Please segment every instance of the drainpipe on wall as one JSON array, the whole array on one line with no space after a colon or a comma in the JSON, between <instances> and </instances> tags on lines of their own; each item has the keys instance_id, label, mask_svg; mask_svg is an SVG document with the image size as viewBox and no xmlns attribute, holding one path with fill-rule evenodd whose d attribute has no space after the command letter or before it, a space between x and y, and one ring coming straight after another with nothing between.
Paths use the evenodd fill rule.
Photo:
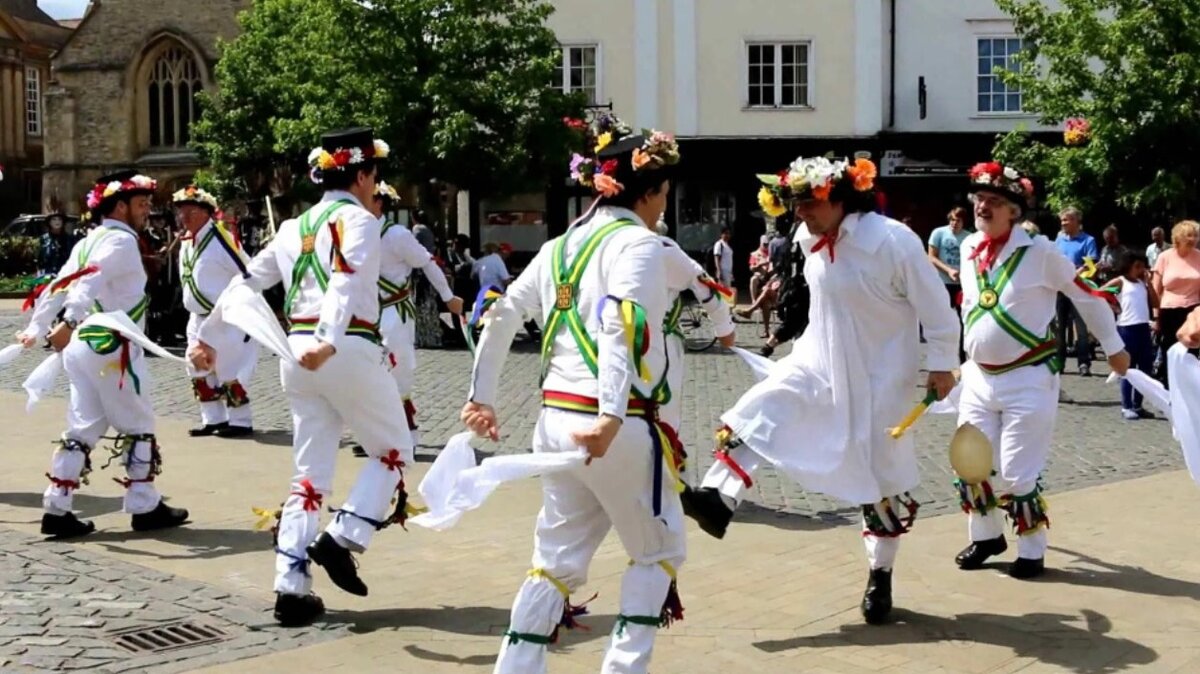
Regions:
<instances>
[{"instance_id":1,"label":"drainpipe on wall","mask_svg":"<svg viewBox=\"0 0 1200 674\"><path fill-rule=\"evenodd\" d=\"M896 122L896 41L897 0L890 0L890 51L889 60L890 64L889 71L889 122L888 126L889 130L894 129Z\"/></svg>"}]
</instances>

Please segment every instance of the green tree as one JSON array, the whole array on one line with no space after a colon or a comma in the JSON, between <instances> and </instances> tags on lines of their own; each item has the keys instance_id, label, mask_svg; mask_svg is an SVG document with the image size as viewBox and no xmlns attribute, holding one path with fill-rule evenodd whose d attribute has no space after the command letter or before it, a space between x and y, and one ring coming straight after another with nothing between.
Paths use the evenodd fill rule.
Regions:
<instances>
[{"instance_id":1,"label":"green tree","mask_svg":"<svg viewBox=\"0 0 1200 674\"><path fill-rule=\"evenodd\" d=\"M240 18L242 33L223 47L216 72L220 95L208 98L203 115L194 128L195 147L212 168L203 178L221 192L260 196L272 187L281 192L307 183L307 154L325 130L357 124L370 125L393 149L385 174L421 187L425 207L438 210L437 182L491 195L542 186L565 165L570 136L561 119L582 113L582 97L564 94L550 87L559 60L557 39L544 23L553 9L546 0L377 0L361 3L338 0L257 0Z\"/></svg>"},{"instance_id":2,"label":"green tree","mask_svg":"<svg viewBox=\"0 0 1200 674\"><path fill-rule=\"evenodd\" d=\"M998 5L1014 19L1016 29L1026 42L1017 72L1002 73L1008 83L1022 88L1025 109L1039 115L1041 123L1058 124L1072 118L1084 118L1090 125L1090 140L1078 146L1056 146L1035 141L1021 131L1001 139L996 149L998 157L1045 179L1051 207L1071 202L1102 209L1114 203L1130 213L1153 218L1178 217L1196 209L1200 174L1200 0L1061 0L1055 10L1040 0L997 0Z\"/></svg>"}]
</instances>

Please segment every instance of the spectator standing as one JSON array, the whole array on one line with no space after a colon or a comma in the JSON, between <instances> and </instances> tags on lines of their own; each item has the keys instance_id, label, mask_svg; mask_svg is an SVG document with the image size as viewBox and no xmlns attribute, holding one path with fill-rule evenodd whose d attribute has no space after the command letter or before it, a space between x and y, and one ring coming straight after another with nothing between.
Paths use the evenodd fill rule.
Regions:
<instances>
[{"instance_id":1,"label":"spectator standing","mask_svg":"<svg viewBox=\"0 0 1200 674\"><path fill-rule=\"evenodd\" d=\"M1071 328L1074 328L1075 337L1074 341L1080 376L1091 377L1091 365L1092 351L1086 325L1068 298L1060 293L1057 302L1057 338L1058 358L1065 364L1067 353L1068 338ZM1060 221L1061 229L1055 241L1058 250L1071 261L1078 273L1086 270L1085 259L1098 260L1099 254L1095 239L1082 230L1082 214L1076 207L1069 207L1060 212Z\"/></svg>"},{"instance_id":2,"label":"spectator standing","mask_svg":"<svg viewBox=\"0 0 1200 674\"><path fill-rule=\"evenodd\" d=\"M788 245L784 249L785 253L773 261L779 272L780 285L777 304L780 323L759 352L765 357L771 357L779 344L792 340L803 332L808 323L810 300L810 291L803 273L804 263L803 249L796 239L802 223L798 220L793 223L786 240Z\"/></svg>"},{"instance_id":3,"label":"spectator standing","mask_svg":"<svg viewBox=\"0 0 1200 674\"><path fill-rule=\"evenodd\" d=\"M1152 243L1147 246L1146 253L1150 269L1154 268L1161 253L1170 248L1165 241L1165 230L1161 227L1154 227L1151 232Z\"/></svg>"},{"instance_id":4,"label":"spectator standing","mask_svg":"<svg viewBox=\"0 0 1200 674\"><path fill-rule=\"evenodd\" d=\"M474 273L478 280L480 288L494 286L503 292L512 277L507 268L506 261L513 251L512 246L506 243L499 244L489 243L482 248L485 255L475 262Z\"/></svg>"},{"instance_id":5,"label":"spectator standing","mask_svg":"<svg viewBox=\"0 0 1200 674\"><path fill-rule=\"evenodd\" d=\"M1131 367L1150 375L1154 364L1155 352L1151 329L1152 312L1158 306L1158 298L1149 282L1150 276L1147 257L1142 253L1134 251L1125 251L1115 266L1116 277L1107 283L1104 288L1118 288L1120 311L1117 322L1117 329L1131 358ZM1128 381L1123 379L1121 385L1122 417L1128 421L1154 417L1143 408L1143 397Z\"/></svg>"},{"instance_id":6,"label":"spectator standing","mask_svg":"<svg viewBox=\"0 0 1200 674\"><path fill-rule=\"evenodd\" d=\"M1119 240L1119 231L1116 225L1109 225L1103 232L1104 247L1101 251L1098 266L1099 278L1095 280L1102 284L1120 276L1117 270L1127 249Z\"/></svg>"},{"instance_id":7,"label":"spectator standing","mask_svg":"<svg viewBox=\"0 0 1200 674\"><path fill-rule=\"evenodd\" d=\"M720 237L713 247L714 270L717 282L729 288L734 288L733 270L734 266L734 251L730 243L731 231L727 226L721 229Z\"/></svg>"},{"instance_id":8,"label":"spectator standing","mask_svg":"<svg viewBox=\"0 0 1200 674\"><path fill-rule=\"evenodd\" d=\"M1196 248L1197 240L1200 235L1200 223L1186 219L1175 225L1172 230L1173 248L1161 253L1155 265L1152 283L1154 291L1160 299L1160 307L1155 327L1161 341L1163 352L1167 352L1177 342L1177 334L1191 311L1200 305L1200 252ZM1168 380L1166 358L1160 369L1160 378L1165 384Z\"/></svg>"},{"instance_id":9,"label":"spectator standing","mask_svg":"<svg viewBox=\"0 0 1200 674\"><path fill-rule=\"evenodd\" d=\"M947 215L947 224L933 230L928 243L928 257L937 271L947 291L951 307L958 309L961 292L960 270L961 266L960 252L962 242L971 234L966 230L967 210L962 207L954 207ZM959 357L961 362L967 360L963 345L963 333L959 335Z\"/></svg>"},{"instance_id":10,"label":"spectator standing","mask_svg":"<svg viewBox=\"0 0 1200 674\"><path fill-rule=\"evenodd\" d=\"M56 213L49 216L47 223L47 231L40 236L38 256L38 275L56 275L66 263L74 244L74 239L66 230L64 217L60 214Z\"/></svg>"}]
</instances>

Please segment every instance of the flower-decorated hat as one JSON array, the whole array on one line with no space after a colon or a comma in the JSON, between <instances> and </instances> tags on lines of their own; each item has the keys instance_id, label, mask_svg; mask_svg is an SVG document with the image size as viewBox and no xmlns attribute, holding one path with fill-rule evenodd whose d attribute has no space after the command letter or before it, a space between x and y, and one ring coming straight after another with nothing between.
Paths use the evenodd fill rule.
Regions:
<instances>
[{"instance_id":1,"label":"flower-decorated hat","mask_svg":"<svg viewBox=\"0 0 1200 674\"><path fill-rule=\"evenodd\" d=\"M189 185L184 188L174 193L172 197L172 205L177 206L188 204L200 206L208 210L210 215L216 212L219 208L218 202L214 196L206 191L194 185Z\"/></svg>"},{"instance_id":2,"label":"flower-decorated hat","mask_svg":"<svg viewBox=\"0 0 1200 674\"><path fill-rule=\"evenodd\" d=\"M994 193L1007 199L1019 207L1024 208L1033 204L1034 190L1032 182L1014 169L993 161L977 164L969 170L970 185L968 189L972 193L984 191Z\"/></svg>"},{"instance_id":3,"label":"flower-decorated hat","mask_svg":"<svg viewBox=\"0 0 1200 674\"><path fill-rule=\"evenodd\" d=\"M87 200L87 208L92 211L104 211L116 200L122 197L129 197L141 195L152 195L157 189L157 181L132 169L125 169L101 177L88 195Z\"/></svg>"},{"instance_id":4,"label":"flower-decorated hat","mask_svg":"<svg viewBox=\"0 0 1200 674\"><path fill-rule=\"evenodd\" d=\"M566 119L566 125L584 135L584 153L573 153L570 165L571 178L583 185L592 187L601 196L612 197L623 192L626 184L653 176L657 181L670 179L669 169L681 161L679 147L673 135L660 131L645 129L639 134L634 134L628 126L614 115L604 114L599 116L591 127L581 120Z\"/></svg>"},{"instance_id":5,"label":"flower-decorated hat","mask_svg":"<svg viewBox=\"0 0 1200 674\"><path fill-rule=\"evenodd\" d=\"M384 181L380 181L376 185L374 193L375 197L382 199L386 202L397 203L400 201L400 197L397 191L390 185Z\"/></svg>"},{"instance_id":6,"label":"flower-decorated hat","mask_svg":"<svg viewBox=\"0 0 1200 674\"><path fill-rule=\"evenodd\" d=\"M776 174L759 174L758 178L764 184L759 193L759 202L765 212L773 218L785 213L789 203L812 200L842 200L853 192L873 192L878 170L870 159L858 158L852 161L845 158L815 157L809 158L799 157L788 168Z\"/></svg>"},{"instance_id":7,"label":"flower-decorated hat","mask_svg":"<svg viewBox=\"0 0 1200 674\"><path fill-rule=\"evenodd\" d=\"M358 127L323 134L321 147L312 149L308 157L308 162L311 168L310 176L314 182L320 183L323 175L331 171L342 171L368 163L380 161L388 157L390 149L387 143L374 137L374 131L368 127Z\"/></svg>"}]
</instances>

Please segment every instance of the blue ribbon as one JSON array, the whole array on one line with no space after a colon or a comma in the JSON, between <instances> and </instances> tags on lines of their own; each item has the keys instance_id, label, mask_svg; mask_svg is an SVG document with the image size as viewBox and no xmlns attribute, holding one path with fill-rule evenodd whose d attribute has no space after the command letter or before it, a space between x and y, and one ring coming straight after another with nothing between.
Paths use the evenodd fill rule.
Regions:
<instances>
[{"instance_id":1,"label":"blue ribbon","mask_svg":"<svg viewBox=\"0 0 1200 674\"><path fill-rule=\"evenodd\" d=\"M287 552L276 546L275 552L292 560L289 564L289 568L306 576L310 576L309 568L310 560L306 557L299 557Z\"/></svg>"}]
</instances>

